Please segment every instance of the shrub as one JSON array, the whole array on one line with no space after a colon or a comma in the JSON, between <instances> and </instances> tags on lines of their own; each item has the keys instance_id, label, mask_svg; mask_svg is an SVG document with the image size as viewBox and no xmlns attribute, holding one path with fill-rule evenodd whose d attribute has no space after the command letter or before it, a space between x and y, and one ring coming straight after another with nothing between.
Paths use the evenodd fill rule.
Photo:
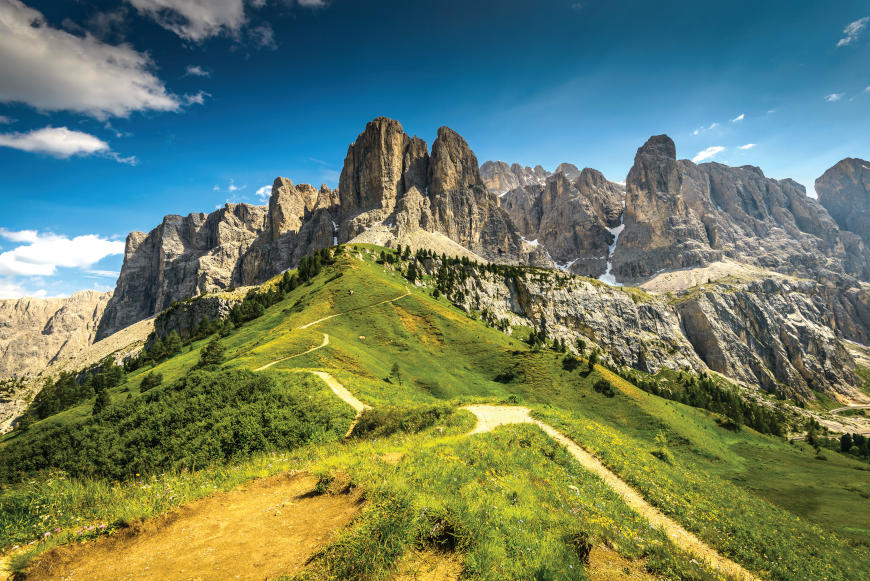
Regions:
<instances>
[{"instance_id":1,"label":"shrub","mask_svg":"<svg viewBox=\"0 0 870 581\"><path fill-rule=\"evenodd\" d=\"M159 373L150 372L144 376L140 384L140 392L144 392L157 386L161 384L163 380L163 376Z\"/></svg>"},{"instance_id":2,"label":"shrub","mask_svg":"<svg viewBox=\"0 0 870 581\"><path fill-rule=\"evenodd\" d=\"M375 409L368 409L362 412L354 428L352 436L358 438L367 438L384 437L398 432L413 433L419 432L433 425L442 419L451 414L451 407L444 405L402 408L393 406Z\"/></svg>"},{"instance_id":3,"label":"shrub","mask_svg":"<svg viewBox=\"0 0 870 581\"><path fill-rule=\"evenodd\" d=\"M595 391L604 395L607 397L614 397L615 393L614 389L611 383L607 380L602 378L603 379L599 379L594 383L593 388Z\"/></svg>"}]
</instances>

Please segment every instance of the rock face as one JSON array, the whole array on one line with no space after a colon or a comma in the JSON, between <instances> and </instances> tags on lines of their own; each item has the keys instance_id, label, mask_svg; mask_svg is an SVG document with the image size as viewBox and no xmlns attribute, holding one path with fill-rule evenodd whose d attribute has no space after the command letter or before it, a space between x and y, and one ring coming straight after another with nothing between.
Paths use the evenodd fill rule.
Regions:
<instances>
[{"instance_id":1,"label":"rock face","mask_svg":"<svg viewBox=\"0 0 870 581\"><path fill-rule=\"evenodd\" d=\"M855 158L845 158L825 172L814 184L820 204L825 207L841 229L850 231L860 236L866 245L870 245L870 162Z\"/></svg>"},{"instance_id":2,"label":"rock face","mask_svg":"<svg viewBox=\"0 0 870 581\"><path fill-rule=\"evenodd\" d=\"M285 178L277 178L267 207L231 203L211 214L169 215L150 233L134 232L127 237L124 262L115 292L100 323L97 338L101 339L131 324L161 311L177 301L209 292L259 283L279 272L293 266L311 249L318 249L333 244L335 235L332 219L337 201L335 193L325 186L318 190L307 184L294 185Z\"/></svg>"},{"instance_id":3,"label":"rock face","mask_svg":"<svg viewBox=\"0 0 870 581\"><path fill-rule=\"evenodd\" d=\"M31 329L19 337L3 334L5 374L43 363L81 342L99 339L175 305L155 323L160 334L191 332L203 316L220 317L231 303L205 296L202 301L184 301L190 297L260 283L294 265L309 252L334 244L370 239L382 244L439 244L443 250L501 263L553 267L606 280L641 281L663 269L703 266L722 257L809 280L785 276L763 281L706 285L674 298L621 290L558 273L499 280L492 275L466 280L468 307L493 309L518 323L546 328L551 336L586 337L607 349L617 361L653 372L662 366L709 368L780 393L809 399L813 390L846 397L858 381L840 338L870 343L870 284L870 255L862 237L867 236L868 169L861 160L843 160L817 182L822 204L807 197L802 186L792 181L767 179L760 169L677 160L675 144L665 135L653 137L638 150L625 187L606 180L600 172L563 163L551 174L542 169L489 161L481 166L464 138L447 127L440 128L430 150L423 140L407 135L397 121L381 117L370 122L348 149L337 190L275 179L268 206L230 204L210 214L171 215L149 233L133 232L128 236L124 264L113 297L100 299L80 313L72 307L5 307L15 329ZM21 311L36 311L31 323Z\"/></svg>"},{"instance_id":4,"label":"rock face","mask_svg":"<svg viewBox=\"0 0 870 581\"><path fill-rule=\"evenodd\" d=\"M546 330L548 337L565 339L571 345L577 337L597 344L618 363L653 373L664 367L674 369L689 367L699 372L709 368L730 377L788 397L813 400L813 390L832 396L856 397L855 365L836 333L827 325L833 311L811 280L766 280L742 284L711 285L702 292L690 292L674 300L613 287L557 273L505 277L487 272L476 272L465 281L465 308L481 311L487 309L500 319L506 318L514 325L526 325Z\"/></svg>"},{"instance_id":5,"label":"rock face","mask_svg":"<svg viewBox=\"0 0 870 581\"><path fill-rule=\"evenodd\" d=\"M605 272L609 249L614 240L611 230L619 225L623 209L624 191L621 185L608 181L598 170L586 168L581 172L573 165L561 164L542 186L528 185L510 191L501 198L501 204L524 237L542 246L557 265L576 274L597 277Z\"/></svg>"},{"instance_id":6,"label":"rock face","mask_svg":"<svg viewBox=\"0 0 870 581\"><path fill-rule=\"evenodd\" d=\"M538 165L533 168L528 166L524 167L516 163L509 165L503 161L486 161L480 168L481 179L488 190L496 195L501 196L512 190L527 186L543 186L550 174L542 166Z\"/></svg>"},{"instance_id":7,"label":"rock face","mask_svg":"<svg viewBox=\"0 0 870 581\"><path fill-rule=\"evenodd\" d=\"M416 137L407 136L398 122L384 118L378 118L368 124L365 130L349 148L341 176L339 190L341 222L338 239L343 243L354 239L374 227L387 229L392 240L406 238L416 230L441 234L485 259L516 263L545 260L534 249L526 247L507 214L500 207L497 196L485 189L475 155L461 136L447 127L440 128L430 154L425 142Z\"/></svg>"},{"instance_id":8,"label":"rock face","mask_svg":"<svg viewBox=\"0 0 870 581\"><path fill-rule=\"evenodd\" d=\"M97 327L112 293L91 291L82 291L61 299L49 299L29 298L0 300L0 377L5 378L36 374L51 362L76 352L92 343L97 331Z\"/></svg>"},{"instance_id":9,"label":"rock face","mask_svg":"<svg viewBox=\"0 0 870 581\"><path fill-rule=\"evenodd\" d=\"M760 169L752 166L730 167L715 163L697 165L687 160L677 160L673 142L666 136L655 136L639 149L627 180L625 230L620 238L613 257L613 269L618 279L632 282L648 278L660 270L706 265L725 256L780 272L824 279L858 278L867 279L870 274L870 255L859 236L839 229L824 207L807 196L804 187L791 180L767 179Z\"/></svg>"}]
</instances>

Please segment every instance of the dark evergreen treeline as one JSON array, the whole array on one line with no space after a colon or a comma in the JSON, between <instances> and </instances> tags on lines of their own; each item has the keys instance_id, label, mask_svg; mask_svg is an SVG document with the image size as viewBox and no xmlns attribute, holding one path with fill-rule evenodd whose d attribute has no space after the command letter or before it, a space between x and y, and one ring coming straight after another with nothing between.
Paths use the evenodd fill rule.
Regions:
<instances>
[{"instance_id":1,"label":"dark evergreen treeline","mask_svg":"<svg viewBox=\"0 0 870 581\"><path fill-rule=\"evenodd\" d=\"M614 368L613 371L645 391L661 397L695 407L709 410L727 417L730 421L723 424L726 428L737 430L743 425L750 427L761 433L784 436L788 429L788 423L781 410L762 405L741 397L735 388L723 386L703 371L699 376L684 372L679 372L675 383L666 384L658 378L651 376L644 377L637 371L624 368Z\"/></svg>"}]
</instances>

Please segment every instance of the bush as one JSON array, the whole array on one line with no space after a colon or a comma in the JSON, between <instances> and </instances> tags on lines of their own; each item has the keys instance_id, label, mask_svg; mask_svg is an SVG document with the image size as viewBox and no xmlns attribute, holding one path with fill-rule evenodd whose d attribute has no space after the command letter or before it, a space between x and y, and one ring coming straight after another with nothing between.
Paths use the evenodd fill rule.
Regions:
<instances>
[{"instance_id":1,"label":"bush","mask_svg":"<svg viewBox=\"0 0 870 581\"><path fill-rule=\"evenodd\" d=\"M384 437L398 432L413 433L419 432L433 425L452 413L450 406L442 405L403 408L393 406L375 409L367 409L361 413L351 435L356 438L367 438Z\"/></svg>"},{"instance_id":2,"label":"bush","mask_svg":"<svg viewBox=\"0 0 870 581\"><path fill-rule=\"evenodd\" d=\"M347 428L350 410L326 397L311 397L317 391L315 379L299 378L280 384L276 375L246 371L209 371L197 370L159 390L153 390L142 396L104 407L98 418L90 417L70 424L56 425L22 433L13 446L0 447L0 482L13 482L52 468L62 469L74 477L96 476L117 479L169 470L199 469L218 463L246 458L254 453L295 448L307 442L341 438Z\"/></svg>"},{"instance_id":3,"label":"bush","mask_svg":"<svg viewBox=\"0 0 870 581\"><path fill-rule=\"evenodd\" d=\"M604 395L607 397L614 397L615 393L614 389L611 383L607 380L602 378L596 381L593 386L593 390Z\"/></svg>"},{"instance_id":4,"label":"bush","mask_svg":"<svg viewBox=\"0 0 870 581\"><path fill-rule=\"evenodd\" d=\"M150 372L144 376L140 384L140 392L144 392L157 386L161 384L163 380L163 376L159 373Z\"/></svg>"},{"instance_id":5,"label":"bush","mask_svg":"<svg viewBox=\"0 0 870 581\"><path fill-rule=\"evenodd\" d=\"M212 339L201 351L198 367L203 367L213 365L217 365L223 362L225 354L225 348L219 339Z\"/></svg>"}]
</instances>

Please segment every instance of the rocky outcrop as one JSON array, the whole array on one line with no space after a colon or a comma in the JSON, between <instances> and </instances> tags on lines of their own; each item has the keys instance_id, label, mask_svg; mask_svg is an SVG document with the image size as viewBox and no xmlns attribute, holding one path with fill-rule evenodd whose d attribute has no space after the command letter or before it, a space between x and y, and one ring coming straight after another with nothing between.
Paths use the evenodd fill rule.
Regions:
<instances>
[{"instance_id":1,"label":"rocky outcrop","mask_svg":"<svg viewBox=\"0 0 870 581\"><path fill-rule=\"evenodd\" d=\"M462 299L465 309L490 312L498 319L507 319L511 325L526 325L545 330L550 338L562 338L571 346L579 338L594 342L617 363L653 373L662 368L679 369L688 367L698 371L712 369L732 378L784 396L811 402L816 391L830 397L848 398L857 396L855 367L839 336L827 323L833 312L815 283L796 279L764 280L741 284L709 285L674 298L646 294L634 289L626 290L563 274L540 272L507 277L488 272L474 271L464 283Z\"/></svg>"},{"instance_id":2,"label":"rocky outcrop","mask_svg":"<svg viewBox=\"0 0 870 581\"><path fill-rule=\"evenodd\" d=\"M820 204L824 206L841 229L850 231L860 236L866 245L870 245L870 162L856 158L846 158L827 170L815 183L815 188Z\"/></svg>"},{"instance_id":3,"label":"rocky outcrop","mask_svg":"<svg viewBox=\"0 0 870 581\"><path fill-rule=\"evenodd\" d=\"M681 319L684 332L700 356L711 369L751 384L757 384L767 391L807 401L814 399L813 391L832 396L853 397L860 382L855 373L855 365L840 338L828 324L832 311L813 281L778 279L767 279L736 286L715 287L677 301L675 305Z\"/></svg>"},{"instance_id":4,"label":"rocky outcrop","mask_svg":"<svg viewBox=\"0 0 870 581\"><path fill-rule=\"evenodd\" d=\"M561 164L542 187L526 186L512 190L501 198L501 204L524 237L542 246L557 265L576 274L597 277L605 272L609 247L615 239L610 230L619 225L623 209L624 191L621 185L608 181L598 170L587 168L581 171L571 164Z\"/></svg>"},{"instance_id":5,"label":"rocky outcrop","mask_svg":"<svg viewBox=\"0 0 870 581\"><path fill-rule=\"evenodd\" d=\"M295 185L287 178L277 178L274 183L268 207L232 203L209 214L171 215L149 233L133 232L127 238L124 262L114 294L99 325L98 338L103 338L139 320L160 312L176 302L205 293L260 283L277 273L293 266L310 251L331 245L335 242L336 230L333 220L337 204L337 195L324 185L318 190L307 184Z\"/></svg>"},{"instance_id":6,"label":"rocky outcrop","mask_svg":"<svg viewBox=\"0 0 870 581\"><path fill-rule=\"evenodd\" d=\"M860 238L852 233L840 231L823 206L807 196L804 187L791 180L768 179L758 167L730 167L715 163L697 165L687 160L677 160L673 142L666 136L655 136L639 149L627 181L625 228L613 255L613 269L618 279L631 282L647 279L660 270L702 266L726 256L783 273L830 280L854 277L865 279L870 275L870 255Z\"/></svg>"},{"instance_id":7,"label":"rocky outcrop","mask_svg":"<svg viewBox=\"0 0 870 581\"><path fill-rule=\"evenodd\" d=\"M481 179L488 190L496 195L501 196L514 189L529 186L543 186L547 179L551 174L538 165L533 168L528 166L524 167L516 163L509 165L503 161L486 161L481 165L480 170Z\"/></svg>"},{"instance_id":8,"label":"rocky outcrop","mask_svg":"<svg viewBox=\"0 0 870 581\"><path fill-rule=\"evenodd\" d=\"M51 362L70 355L92 344L97 331L97 327L112 293L92 291L80 291L67 298L50 299L30 298L0 300L0 378L20 377L39 373Z\"/></svg>"},{"instance_id":9,"label":"rocky outcrop","mask_svg":"<svg viewBox=\"0 0 870 581\"><path fill-rule=\"evenodd\" d=\"M176 303L171 307L160 313L154 320L154 329L155 337L164 338L175 332L183 339L194 335L203 320L215 322L220 321L228 317L232 308L243 301L244 295L237 293L217 293L200 296Z\"/></svg>"}]
</instances>

